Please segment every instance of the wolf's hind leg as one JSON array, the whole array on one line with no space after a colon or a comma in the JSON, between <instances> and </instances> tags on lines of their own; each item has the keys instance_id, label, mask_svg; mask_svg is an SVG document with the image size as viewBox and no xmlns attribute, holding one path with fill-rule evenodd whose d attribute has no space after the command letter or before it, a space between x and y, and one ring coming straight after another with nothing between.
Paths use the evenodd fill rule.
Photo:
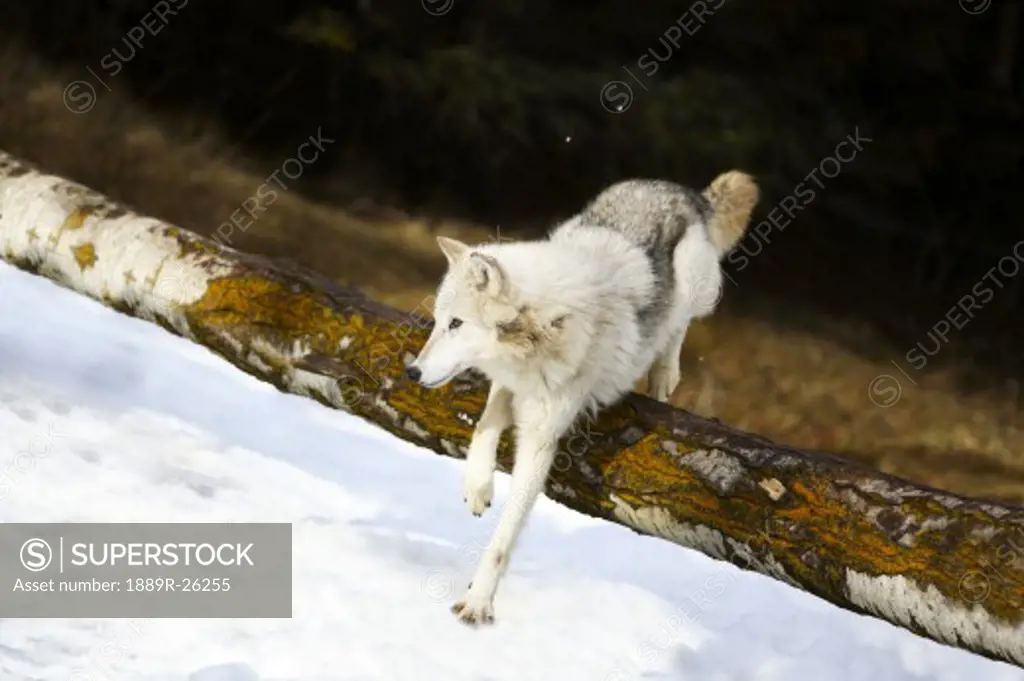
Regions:
<instances>
[{"instance_id":1,"label":"wolf's hind leg","mask_svg":"<svg viewBox=\"0 0 1024 681\"><path fill-rule=\"evenodd\" d=\"M667 403L678 386L681 377L680 364L680 355L688 324L671 338L663 351L655 360L648 373L648 392L651 397L659 401Z\"/></svg>"},{"instance_id":2,"label":"wolf's hind leg","mask_svg":"<svg viewBox=\"0 0 1024 681\"><path fill-rule=\"evenodd\" d=\"M464 501L475 516L481 516L491 504L493 492L493 479L496 462L497 449L502 433L512 422L511 392L507 389L492 383L487 403L476 426L468 449L464 479Z\"/></svg>"}]
</instances>

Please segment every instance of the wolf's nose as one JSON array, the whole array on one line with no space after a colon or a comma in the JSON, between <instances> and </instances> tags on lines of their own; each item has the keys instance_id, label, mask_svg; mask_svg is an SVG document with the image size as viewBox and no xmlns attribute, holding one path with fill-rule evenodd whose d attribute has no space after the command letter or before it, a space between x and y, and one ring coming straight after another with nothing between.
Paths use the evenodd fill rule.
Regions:
<instances>
[{"instance_id":1,"label":"wolf's nose","mask_svg":"<svg viewBox=\"0 0 1024 681\"><path fill-rule=\"evenodd\" d=\"M418 382L420 379L422 374L421 369L415 366L411 365L406 367L405 374L411 379Z\"/></svg>"}]
</instances>

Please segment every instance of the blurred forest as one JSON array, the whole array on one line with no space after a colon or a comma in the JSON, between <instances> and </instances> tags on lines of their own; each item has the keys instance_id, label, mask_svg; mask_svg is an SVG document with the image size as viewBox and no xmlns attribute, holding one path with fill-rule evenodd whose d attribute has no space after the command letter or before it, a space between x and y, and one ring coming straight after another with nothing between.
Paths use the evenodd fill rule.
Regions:
<instances>
[{"instance_id":1,"label":"blurred forest","mask_svg":"<svg viewBox=\"0 0 1024 681\"><path fill-rule=\"evenodd\" d=\"M158 216L209 235L301 142L318 131L335 142L288 187L293 195L233 242L236 247L291 257L393 303L412 307L442 272L431 234L460 229L481 239L538 235L609 183L630 176L659 177L702 187L719 171L739 167L756 175L764 192L754 223L767 219L850 136L870 140L830 178L819 173L814 197L781 229L767 222L760 238L743 242L747 259L729 261L723 313L687 341L693 375L676 403L801 446L829 448L950 489L1024 499L1024 421L1022 414L1024 274L1001 278L1002 288L917 374L904 358L948 312L1024 237L1016 204L1022 187L1024 11L1007 0L862 0L851 2L723 0L629 3L568 1L283 2L106 0L6 2L0 15L0 147ZM868 383L882 373L896 376L909 397L879 408ZM79 78L94 85L97 106L78 113L63 88Z\"/></svg>"}]
</instances>

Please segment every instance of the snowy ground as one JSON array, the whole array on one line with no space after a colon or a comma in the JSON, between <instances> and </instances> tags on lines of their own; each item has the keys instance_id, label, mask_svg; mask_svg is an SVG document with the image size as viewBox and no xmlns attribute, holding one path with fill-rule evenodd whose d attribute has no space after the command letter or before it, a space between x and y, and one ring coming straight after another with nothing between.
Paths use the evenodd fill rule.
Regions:
<instances>
[{"instance_id":1,"label":"snowy ground","mask_svg":"<svg viewBox=\"0 0 1024 681\"><path fill-rule=\"evenodd\" d=\"M294 523L294 617L280 620L0 620L0 680L87 681L424 680L607 681L679 679L698 681L889 681L913 679L1024 681L1024 671L931 642L879 621L854 615L770 580L541 500L495 603L497 624L481 630L466 629L447 610L469 579L474 553L488 539L495 513L475 520L462 505L459 462L420 450L350 416L277 391L243 374L199 347L0 263L0 475L5 473L0 521L284 521ZM498 505L507 492L505 475L498 480Z\"/></svg>"}]
</instances>

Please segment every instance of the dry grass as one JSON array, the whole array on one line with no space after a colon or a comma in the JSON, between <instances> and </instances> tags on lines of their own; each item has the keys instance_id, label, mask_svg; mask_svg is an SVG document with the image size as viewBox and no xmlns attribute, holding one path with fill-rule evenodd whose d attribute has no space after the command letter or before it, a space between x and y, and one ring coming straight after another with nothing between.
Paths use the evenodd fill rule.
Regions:
<instances>
[{"instance_id":1,"label":"dry grass","mask_svg":"<svg viewBox=\"0 0 1024 681\"><path fill-rule=\"evenodd\" d=\"M797 447L835 451L904 477L969 495L1024 501L1024 421L1015 401L996 394L961 395L950 376L932 371L913 385L886 362L866 359L834 341L766 322L737 317L725 311L691 329L684 351L684 379L674 398L675 404ZM194 121L186 142L172 135L156 115L139 109L120 92L101 92L96 107L86 114L72 114L62 105L63 86L72 79L42 68L14 46L0 60L0 147L36 163L48 171L77 180L145 212L208 236L251 196L277 166L255 167L251 161L236 160L209 123ZM473 242L496 238L493 228L450 223L435 225L396 213L370 218L354 206L348 211L312 202L296 191L285 192L245 233L236 232L236 248L290 257L395 306L411 310L431 293L444 267L434 242L436 232ZM902 383L902 397L886 409L872 404L868 388L873 378L894 373ZM179 132L189 121L172 121ZM856 330L870 339L870 329Z\"/></svg>"}]
</instances>

